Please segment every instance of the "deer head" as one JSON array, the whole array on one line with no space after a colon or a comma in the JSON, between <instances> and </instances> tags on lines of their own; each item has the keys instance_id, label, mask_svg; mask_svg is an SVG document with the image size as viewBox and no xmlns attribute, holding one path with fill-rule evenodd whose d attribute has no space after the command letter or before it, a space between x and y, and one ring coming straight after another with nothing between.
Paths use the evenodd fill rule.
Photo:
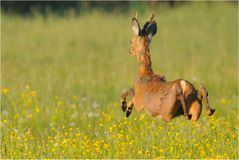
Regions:
<instances>
[{"instance_id":1,"label":"deer head","mask_svg":"<svg viewBox=\"0 0 239 160\"><path fill-rule=\"evenodd\" d=\"M144 25L142 29L140 29L140 26L137 18L137 14L136 12L136 16L132 18L132 27L133 35L134 35L132 39L131 38L131 43L130 54L137 57L139 60L141 53L146 53L148 49L148 46L151 41L152 37L156 34L157 30L157 26L155 21L153 20L154 16L154 14L151 15ZM148 53L149 55L149 52Z\"/></svg>"}]
</instances>

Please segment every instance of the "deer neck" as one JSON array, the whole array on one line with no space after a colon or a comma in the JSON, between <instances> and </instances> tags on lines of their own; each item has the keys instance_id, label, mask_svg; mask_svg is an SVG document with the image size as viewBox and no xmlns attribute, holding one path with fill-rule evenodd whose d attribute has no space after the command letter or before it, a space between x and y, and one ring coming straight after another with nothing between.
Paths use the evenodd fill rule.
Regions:
<instances>
[{"instance_id":1,"label":"deer neck","mask_svg":"<svg viewBox=\"0 0 239 160\"><path fill-rule=\"evenodd\" d=\"M152 75L153 73L153 71L151 67L151 61L148 47L146 50L145 48L145 51L140 54L139 61L139 73L138 71L139 76L141 76Z\"/></svg>"}]
</instances>

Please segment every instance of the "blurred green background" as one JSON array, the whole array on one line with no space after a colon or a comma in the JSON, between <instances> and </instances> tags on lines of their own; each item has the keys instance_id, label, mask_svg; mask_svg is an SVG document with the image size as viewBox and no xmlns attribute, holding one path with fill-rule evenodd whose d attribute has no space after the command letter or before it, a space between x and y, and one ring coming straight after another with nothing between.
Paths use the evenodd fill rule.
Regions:
<instances>
[{"instance_id":1,"label":"blurred green background","mask_svg":"<svg viewBox=\"0 0 239 160\"><path fill-rule=\"evenodd\" d=\"M237 35L237 3L228 2L135 2L84 2L2 2L2 22L1 26L2 36L2 86L11 86L19 84L28 84L46 94L53 95L57 94L61 96L79 95L103 101L117 101L123 89L132 87L137 71L137 61L128 54L130 37L132 37L131 28L131 18L138 12L141 26L151 13L155 13L158 26L158 32L151 43L151 52L154 72L165 75L167 80L173 80L179 78L183 78L193 82L197 86L202 82L207 86L210 94L219 97L237 96L237 46L238 42Z\"/></svg>"}]
</instances>

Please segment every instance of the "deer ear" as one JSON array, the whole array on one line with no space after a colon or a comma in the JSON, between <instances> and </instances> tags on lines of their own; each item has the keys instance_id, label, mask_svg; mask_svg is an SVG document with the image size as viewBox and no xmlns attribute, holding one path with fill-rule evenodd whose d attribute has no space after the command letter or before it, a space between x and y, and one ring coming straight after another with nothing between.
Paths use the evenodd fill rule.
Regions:
<instances>
[{"instance_id":1,"label":"deer ear","mask_svg":"<svg viewBox=\"0 0 239 160\"><path fill-rule=\"evenodd\" d=\"M153 38L151 37L154 36L157 32L157 25L155 21L151 21L153 22L150 22L146 29L145 30L145 31L149 38Z\"/></svg>"},{"instance_id":2,"label":"deer ear","mask_svg":"<svg viewBox=\"0 0 239 160\"><path fill-rule=\"evenodd\" d=\"M137 19L135 17L133 18L132 19L132 29L133 33L135 36L139 36L140 31L140 27Z\"/></svg>"}]
</instances>

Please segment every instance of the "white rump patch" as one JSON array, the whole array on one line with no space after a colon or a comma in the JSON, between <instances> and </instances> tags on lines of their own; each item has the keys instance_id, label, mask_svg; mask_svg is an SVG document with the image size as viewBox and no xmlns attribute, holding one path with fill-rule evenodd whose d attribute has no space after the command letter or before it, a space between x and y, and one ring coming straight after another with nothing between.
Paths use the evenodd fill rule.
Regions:
<instances>
[{"instance_id":1,"label":"white rump patch","mask_svg":"<svg viewBox=\"0 0 239 160\"><path fill-rule=\"evenodd\" d=\"M182 87L182 92L185 93L186 87L187 85L185 80L181 80L180 83L181 89Z\"/></svg>"}]
</instances>

